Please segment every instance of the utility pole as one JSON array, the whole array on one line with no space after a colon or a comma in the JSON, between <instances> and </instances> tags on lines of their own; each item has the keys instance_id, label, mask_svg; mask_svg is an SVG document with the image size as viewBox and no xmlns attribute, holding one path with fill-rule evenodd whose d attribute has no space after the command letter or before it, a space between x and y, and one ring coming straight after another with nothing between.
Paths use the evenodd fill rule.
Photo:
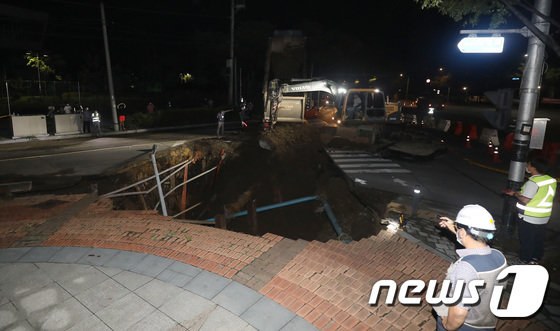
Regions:
<instances>
[{"instance_id":1,"label":"utility pole","mask_svg":"<svg viewBox=\"0 0 560 331\"><path fill-rule=\"evenodd\" d=\"M114 90L112 74L111 64L107 32L105 15L103 1L100 4L102 23L102 28L104 40L105 52L106 62L107 66L108 84L110 96L113 123L113 127L114 131L119 131L119 125L117 119L117 114L115 97Z\"/></svg>"},{"instance_id":2,"label":"utility pole","mask_svg":"<svg viewBox=\"0 0 560 331\"><path fill-rule=\"evenodd\" d=\"M229 70L229 78L228 101L228 105L233 105L233 96L234 74L234 32L235 10L235 0L231 0L230 25L230 54L228 62Z\"/></svg>"},{"instance_id":3,"label":"utility pole","mask_svg":"<svg viewBox=\"0 0 560 331\"><path fill-rule=\"evenodd\" d=\"M231 0L230 25L230 51L229 58L227 61L227 66L229 69L229 77L228 100L228 105L234 105L234 93L235 75L237 70L236 68L234 54L234 39L235 17L235 13L237 9L241 9L245 8L244 1L236 5L236 0Z\"/></svg>"},{"instance_id":4,"label":"utility pole","mask_svg":"<svg viewBox=\"0 0 560 331\"><path fill-rule=\"evenodd\" d=\"M518 191L523 186L526 163L528 154L534 115L538 102L539 92L539 86L543 70L543 66L545 50L545 43L532 33L529 37L527 52L528 56L521 83L520 92L520 101L517 118L512 154L509 171L507 188L513 190ZM507 198L504 203L503 212L504 225L509 234L513 233L516 225L517 211L515 207L516 202L514 198ZM549 31L550 23L538 14L532 14L532 23L548 37ZM551 0L535 0L535 10L548 17L551 11Z\"/></svg>"}]
</instances>

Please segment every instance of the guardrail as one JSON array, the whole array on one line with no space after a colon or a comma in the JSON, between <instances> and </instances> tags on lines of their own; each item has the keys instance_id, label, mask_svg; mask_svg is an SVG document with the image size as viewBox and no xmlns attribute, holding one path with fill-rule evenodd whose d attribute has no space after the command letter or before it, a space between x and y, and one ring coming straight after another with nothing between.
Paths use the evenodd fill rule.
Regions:
<instances>
[{"instance_id":1,"label":"guardrail","mask_svg":"<svg viewBox=\"0 0 560 331\"><path fill-rule=\"evenodd\" d=\"M198 158L198 153L192 158L182 162L160 172L158 170L155 158L155 153L157 149L157 145L153 145L151 156L154 169L154 175L136 182L125 187L107 193L100 196L99 199L108 198L112 198L130 196L143 196L152 192L157 188L160 198L153 209L156 210L161 206L162 212L164 216L168 216L165 201L166 198L179 188L183 188L183 203L186 203L186 187L187 183L191 182L208 174L215 170L219 171L220 164L226 155L222 152L218 165L211 168L187 180L188 167L191 163L195 163ZM164 194L163 191L162 184L168 181L174 176L183 170L185 174L183 182L174 186L171 190ZM173 219L199 206L202 203L198 203L188 208L183 205L184 210L172 216ZM140 190L140 185L148 182L151 180L155 180L155 184L148 189L144 190ZM133 192L125 192L128 190L133 189L137 190ZM170 173L163 178L159 177L168 173ZM146 206L144 199L142 203Z\"/></svg>"}]
</instances>

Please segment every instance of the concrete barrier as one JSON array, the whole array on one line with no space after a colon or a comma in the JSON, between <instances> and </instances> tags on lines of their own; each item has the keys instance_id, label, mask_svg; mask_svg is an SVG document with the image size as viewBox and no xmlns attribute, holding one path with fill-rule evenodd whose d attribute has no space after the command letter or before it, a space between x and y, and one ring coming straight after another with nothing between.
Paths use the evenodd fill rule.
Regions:
<instances>
[{"instance_id":1,"label":"concrete barrier","mask_svg":"<svg viewBox=\"0 0 560 331\"><path fill-rule=\"evenodd\" d=\"M34 136L48 136L47 130L46 117L45 115L32 115L28 116L11 116L12 132L13 139L29 137Z\"/></svg>"},{"instance_id":2,"label":"concrete barrier","mask_svg":"<svg viewBox=\"0 0 560 331\"><path fill-rule=\"evenodd\" d=\"M76 134L81 132L83 123L82 118L82 114L58 114L54 116L55 122L55 135Z\"/></svg>"}]
</instances>

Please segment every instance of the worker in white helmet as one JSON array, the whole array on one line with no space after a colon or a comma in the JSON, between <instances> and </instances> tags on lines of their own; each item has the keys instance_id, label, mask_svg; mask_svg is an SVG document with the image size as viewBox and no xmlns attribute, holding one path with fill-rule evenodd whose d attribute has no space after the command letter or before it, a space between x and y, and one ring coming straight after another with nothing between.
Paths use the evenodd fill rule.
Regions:
<instances>
[{"instance_id":1,"label":"worker in white helmet","mask_svg":"<svg viewBox=\"0 0 560 331\"><path fill-rule=\"evenodd\" d=\"M492 314L489 306L492 292L497 276L507 265L506 259L501 252L488 246L488 242L493 239L496 228L492 216L486 209L479 205L466 205L458 213L455 221L445 217L440 217L440 227L448 229L456 234L457 241L466 248L455 250L460 258L451 265L447 272L446 279L451 280L453 292L457 280L464 280L465 287L460 300L454 305L450 306L442 305L433 307L437 314L437 330L495 330L498 318ZM467 286L469 282L478 279L484 280L485 288L478 288L480 300L476 305L462 304L463 299L472 297Z\"/></svg>"}]
</instances>

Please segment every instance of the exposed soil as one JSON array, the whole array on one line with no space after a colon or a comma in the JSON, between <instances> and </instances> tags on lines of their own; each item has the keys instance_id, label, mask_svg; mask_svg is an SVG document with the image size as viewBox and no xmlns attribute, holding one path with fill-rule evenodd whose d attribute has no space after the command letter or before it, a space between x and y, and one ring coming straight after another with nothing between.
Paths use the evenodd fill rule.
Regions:
<instances>
[{"instance_id":1,"label":"exposed soil","mask_svg":"<svg viewBox=\"0 0 560 331\"><path fill-rule=\"evenodd\" d=\"M189 179L218 164L222 149L225 155L218 174L212 173L188 184L187 207L202 202L200 206L185 214L186 219L197 220L213 218L217 215L225 215L228 229L235 231L260 235L269 232L295 239L327 241L338 237L320 201L314 200L257 213L258 227L256 233L249 223L247 216L231 217L235 213L247 210L249 201L254 200L257 208L304 197L319 196L328 204L343 232L356 240L376 234L380 229L379 215L384 213L385 206L395 196L381 192L360 192L367 198L359 198L352 189L353 184L347 181L342 173L328 157L317 130L306 124L278 125L273 131L251 130L229 134L225 139L206 139L173 149L166 156L158 159L158 168L163 169L192 157L198 151L200 160L189 166ZM131 164L116 170L109 176L98 180L100 195L152 175L154 170L149 159ZM114 198L116 209L143 209L143 203L139 197ZM168 214L173 215L180 210L181 188L167 199ZM149 209L159 201L156 190L144 198ZM174 184L179 184L183 178L183 172L179 172ZM164 190L168 190L173 184L166 183ZM144 185L140 189L145 190L150 186ZM344 144L339 140L335 140L338 145Z\"/></svg>"},{"instance_id":2,"label":"exposed soil","mask_svg":"<svg viewBox=\"0 0 560 331\"><path fill-rule=\"evenodd\" d=\"M247 210L248 203L254 199L256 207L260 207L305 197L318 196L329 205L343 233L356 240L376 234L380 231L380 216L384 216L386 206L396 195L355 187L334 164L325 151L325 147L338 148L352 147L352 143L329 132L330 139L325 139L325 130L305 124L284 124L276 126L273 131L261 131L256 123L244 132L229 132L224 140L212 138L199 140L158 153L157 163L160 171L191 158L198 152L198 161L189 166L188 179L218 165L222 151L225 156L217 175L215 171L188 184L186 207L201 204L184 215L187 220L202 220L225 214L228 229L235 231L261 235L268 232L295 239L327 241L338 237L320 201L314 200L257 213L258 226L257 231L249 225L247 216L231 217L235 213ZM83 193L96 188L100 195L124 187L153 175L153 166L150 158L142 158L99 176L84 178L77 176L55 176L52 182L34 185L34 193ZM130 196L112 199L115 209L153 209L159 199L156 189L143 198ZM180 207L182 188L166 199L168 214L173 215L181 211ZM163 185L165 193L183 181L184 172L180 171ZM153 186L154 180L139 186L139 190L144 191ZM369 144L359 147L373 150L373 146Z\"/></svg>"},{"instance_id":3,"label":"exposed soil","mask_svg":"<svg viewBox=\"0 0 560 331\"><path fill-rule=\"evenodd\" d=\"M258 207L310 196L320 196L331 208L344 233L348 234L355 240L375 234L380 230L378 214L384 212L384 207L393 196L384 195L385 199L379 200L375 211L365 206L354 194L342 173L332 162L325 151L317 130L307 125L297 124L292 125L287 124L275 127L273 131L257 132L243 132L244 140L236 149L236 157L227 159L217 181L209 212L232 214L245 210L249 200L254 199ZM270 232L290 238L325 241L337 237L320 201L315 200L267 211L257 214L258 224L258 234ZM229 219L228 228L236 231L251 232L246 216Z\"/></svg>"}]
</instances>

